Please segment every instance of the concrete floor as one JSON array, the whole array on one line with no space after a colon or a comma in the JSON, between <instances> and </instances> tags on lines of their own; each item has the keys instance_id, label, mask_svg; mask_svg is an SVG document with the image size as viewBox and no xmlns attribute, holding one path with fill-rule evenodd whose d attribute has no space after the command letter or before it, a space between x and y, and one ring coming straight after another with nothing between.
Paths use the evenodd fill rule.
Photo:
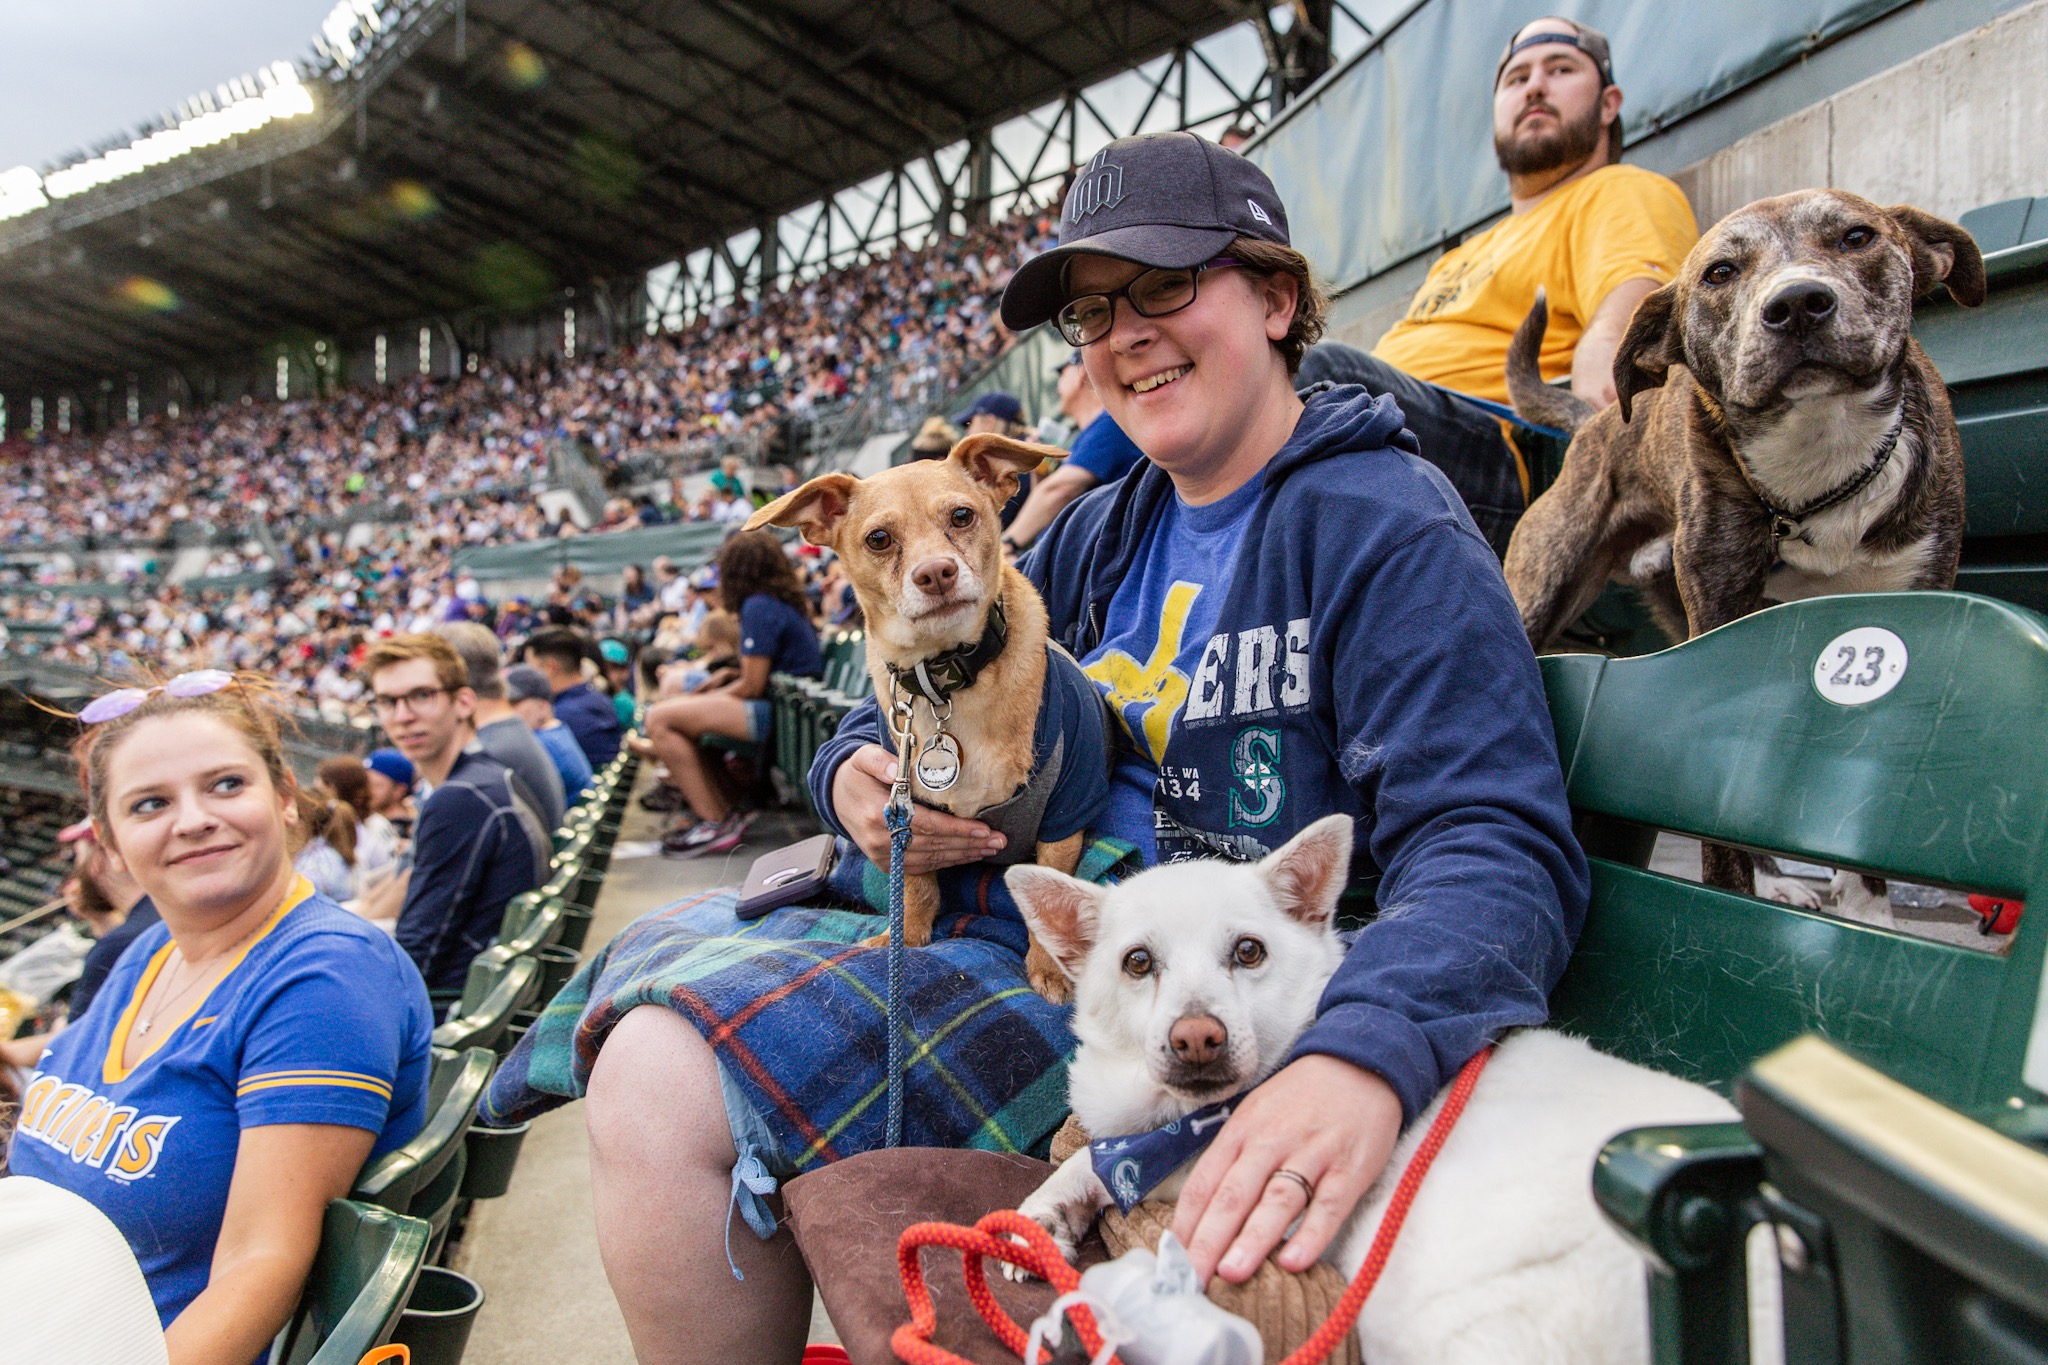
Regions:
<instances>
[{"instance_id":1,"label":"concrete floor","mask_svg":"<svg viewBox=\"0 0 2048 1365\"><path fill-rule=\"evenodd\" d=\"M581 1105L570 1104L537 1118L522 1149L510 1189L504 1197L476 1205L454 1266L483 1286L486 1296L465 1356L465 1365L540 1365L544 1362L574 1362L578 1365L633 1365L634 1359L625 1326L603 1272L597 1247L588 1164L588 1143ZM723 859L680 861L635 852L631 845L657 839L664 817L642 812L635 800L597 905L586 952L603 943L640 914L698 891L740 882L756 856L817 831L814 823L779 811L756 818L746 843ZM821 1307L813 1312L812 1341L837 1342Z\"/></svg>"}]
</instances>

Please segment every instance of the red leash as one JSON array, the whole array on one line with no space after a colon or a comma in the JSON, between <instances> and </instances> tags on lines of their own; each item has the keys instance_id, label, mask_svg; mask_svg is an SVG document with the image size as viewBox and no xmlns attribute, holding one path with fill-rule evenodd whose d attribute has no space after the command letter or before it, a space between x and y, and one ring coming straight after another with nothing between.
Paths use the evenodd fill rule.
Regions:
<instances>
[{"instance_id":1,"label":"red leash","mask_svg":"<svg viewBox=\"0 0 2048 1365\"><path fill-rule=\"evenodd\" d=\"M972 1365L931 1341L937 1326L936 1311L922 1270L920 1252L925 1246L948 1247L962 1251L962 1271L969 1298L998 1340L1022 1358L1029 1336L997 1303L984 1277L986 1259L1019 1266L1047 1281L1063 1296L1077 1289L1080 1277L1042 1228L1011 1209L985 1215L974 1227L932 1222L915 1224L903 1231L897 1255L912 1320L896 1329L890 1341L893 1352L908 1365ZM1325 1321L1282 1365L1321 1365L1352 1330L1387 1261L1422 1182L1458 1120L1493 1050L1490 1046L1469 1059L1449 1089L1442 1107L1398 1182L1361 1269ZM1071 1318L1091 1357L1101 1349L1102 1339L1091 1312L1083 1305L1070 1310Z\"/></svg>"}]
</instances>

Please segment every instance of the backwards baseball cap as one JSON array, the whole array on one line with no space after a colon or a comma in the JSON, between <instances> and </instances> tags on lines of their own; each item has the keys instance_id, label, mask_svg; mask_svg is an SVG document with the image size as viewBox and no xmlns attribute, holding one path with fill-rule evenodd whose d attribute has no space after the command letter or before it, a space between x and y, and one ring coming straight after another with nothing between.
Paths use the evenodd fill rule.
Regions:
<instances>
[{"instance_id":1,"label":"backwards baseball cap","mask_svg":"<svg viewBox=\"0 0 2048 1365\"><path fill-rule=\"evenodd\" d=\"M963 427L976 416L989 415L1009 423L1023 423L1023 410L1021 402L1015 395L1000 391L988 391L979 395L969 407L951 416L949 420L956 426Z\"/></svg>"},{"instance_id":2,"label":"backwards baseball cap","mask_svg":"<svg viewBox=\"0 0 2048 1365\"><path fill-rule=\"evenodd\" d=\"M1610 47L1607 37L1601 32L1573 21L1560 19L1546 22L1540 30L1522 37L1512 37L1497 65L1493 85L1497 89L1506 64L1518 53L1533 46L1557 44L1574 48L1582 52L1592 60L1601 78L1603 87L1614 84Z\"/></svg>"},{"instance_id":3,"label":"backwards baseball cap","mask_svg":"<svg viewBox=\"0 0 2048 1365\"><path fill-rule=\"evenodd\" d=\"M505 669L502 676L509 702L515 703L526 700L552 698L553 690L547 678L539 669L527 664L517 664Z\"/></svg>"},{"instance_id":4,"label":"backwards baseball cap","mask_svg":"<svg viewBox=\"0 0 2048 1365\"><path fill-rule=\"evenodd\" d=\"M372 751L363 759L363 766L367 771L374 772L401 787L410 790L415 782L415 769L411 761L395 748L381 748Z\"/></svg>"},{"instance_id":5,"label":"backwards baseball cap","mask_svg":"<svg viewBox=\"0 0 2048 1365\"><path fill-rule=\"evenodd\" d=\"M1102 255L1154 268L1189 269L1224 253L1236 238L1249 237L1289 245L1287 214L1269 177L1248 159L1188 132L1170 132L1121 138L1101 150L1075 177L1060 218L1058 247L1029 260L1013 275L1001 302L1002 322L1016 332L1050 321L1064 302L1064 266L1078 253Z\"/></svg>"}]
</instances>

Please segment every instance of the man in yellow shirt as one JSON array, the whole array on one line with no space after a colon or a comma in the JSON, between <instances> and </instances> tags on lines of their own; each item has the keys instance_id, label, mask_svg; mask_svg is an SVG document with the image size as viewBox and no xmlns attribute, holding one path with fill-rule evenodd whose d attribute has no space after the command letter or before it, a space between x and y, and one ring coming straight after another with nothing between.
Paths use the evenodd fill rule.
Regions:
<instances>
[{"instance_id":1,"label":"man in yellow shirt","mask_svg":"<svg viewBox=\"0 0 2048 1365\"><path fill-rule=\"evenodd\" d=\"M1641 298L1671 279L1698 234L1691 208L1677 184L1644 169L1620 164L1622 90L1615 84L1606 36L1568 20L1548 16L1525 26L1512 37L1496 71L1493 149L1510 182L1510 215L1445 254L1434 264L1405 317L1384 335L1371 355L1336 344L1315 347L1302 366L1302 382L1332 379L1394 394L1427 457L1444 469L1499 552L1527 500L1526 474L1494 414L1456 395L1506 403L1505 357L1511 335L1544 287L1551 317L1540 361L1546 379L1569 378L1574 392L1598 407L1614 401L1612 362L1629 318Z\"/></svg>"}]
</instances>

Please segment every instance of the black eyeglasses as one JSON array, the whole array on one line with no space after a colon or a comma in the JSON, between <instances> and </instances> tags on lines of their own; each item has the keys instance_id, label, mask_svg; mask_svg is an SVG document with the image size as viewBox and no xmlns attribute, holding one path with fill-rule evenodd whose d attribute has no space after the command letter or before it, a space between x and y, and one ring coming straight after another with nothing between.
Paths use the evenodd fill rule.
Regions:
<instances>
[{"instance_id":1,"label":"black eyeglasses","mask_svg":"<svg viewBox=\"0 0 2048 1365\"><path fill-rule=\"evenodd\" d=\"M1198 276L1206 270L1241 265L1236 259L1223 256L1190 268L1156 268L1145 271L1117 290L1082 295L1068 301L1055 316L1055 325L1068 344L1077 348L1087 346L1107 335L1114 323L1114 301L1122 296L1140 317L1155 318L1181 311L1196 301Z\"/></svg>"},{"instance_id":2,"label":"black eyeglasses","mask_svg":"<svg viewBox=\"0 0 2048 1365\"><path fill-rule=\"evenodd\" d=\"M371 703L373 710L380 715L395 716L402 708L416 716L424 713L424 709L433 699L449 694L449 689L442 687L425 687L398 695L373 693Z\"/></svg>"}]
</instances>

